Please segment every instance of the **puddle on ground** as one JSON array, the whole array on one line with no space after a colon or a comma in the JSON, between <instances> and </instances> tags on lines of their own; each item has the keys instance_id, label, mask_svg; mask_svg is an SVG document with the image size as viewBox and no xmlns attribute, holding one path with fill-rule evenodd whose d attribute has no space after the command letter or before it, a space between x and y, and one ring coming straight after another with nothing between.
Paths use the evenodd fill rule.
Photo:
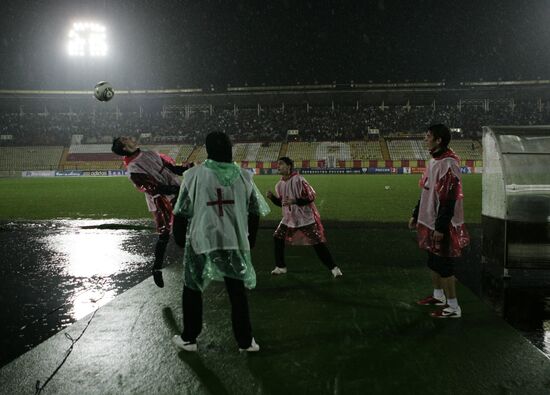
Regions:
<instances>
[{"instance_id":1,"label":"puddle on ground","mask_svg":"<svg viewBox=\"0 0 550 395\"><path fill-rule=\"evenodd\" d=\"M155 243L157 238L152 222L141 220L60 220L56 221L16 222L0 223L0 272L3 284L0 296L1 315L3 319L0 346L0 367L72 323L82 318L113 299L121 293L149 277ZM167 252L165 265L176 262L172 242Z\"/></svg>"}]
</instances>

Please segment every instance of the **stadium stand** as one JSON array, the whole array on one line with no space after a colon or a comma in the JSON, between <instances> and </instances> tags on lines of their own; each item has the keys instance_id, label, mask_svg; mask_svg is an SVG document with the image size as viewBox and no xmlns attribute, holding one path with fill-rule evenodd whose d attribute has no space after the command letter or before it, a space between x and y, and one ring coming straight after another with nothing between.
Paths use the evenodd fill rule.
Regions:
<instances>
[{"instance_id":1,"label":"stadium stand","mask_svg":"<svg viewBox=\"0 0 550 395\"><path fill-rule=\"evenodd\" d=\"M373 160L382 160L383 156L381 147L381 143L378 141L369 141L367 142L366 143L366 159Z\"/></svg>"},{"instance_id":2,"label":"stadium stand","mask_svg":"<svg viewBox=\"0 0 550 395\"><path fill-rule=\"evenodd\" d=\"M313 142L289 142L286 155L294 160L310 160L316 158L316 154L319 143Z\"/></svg>"},{"instance_id":3,"label":"stadium stand","mask_svg":"<svg viewBox=\"0 0 550 395\"><path fill-rule=\"evenodd\" d=\"M59 168L61 170L67 171L70 170L91 171L106 170L116 170L123 169L123 161L119 158L118 160L110 161L69 161L61 162Z\"/></svg>"},{"instance_id":4,"label":"stadium stand","mask_svg":"<svg viewBox=\"0 0 550 395\"><path fill-rule=\"evenodd\" d=\"M314 157L306 158L304 159L315 160L323 160L332 157L338 160L351 160L352 158L350 145L348 143L340 142L319 142L316 148Z\"/></svg>"},{"instance_id":5,"label":"stadium stand","mask_svg":"<svg viewBox=\"0 0 550 395\"><path fill-rule=\"evenodd\" d=\"M167 155L172 158L175 159L177 158L180 152L180 148L179 145L169 145L163 144L165 145L141 145L142 149L146 150L153 151Z\"/></svg>"},{"instance_id":6,"label":"stadium stand","mask_svg":"<svg viewBox=\"0 0 550 395\"><path fill-rule=\"evenodd\" d=\"M96 106L88 100L76 100L71 97L49 98L46 109L42 96L28 97L28 105L21 107L16 97L2 99L5 105L0 113L0 141L3 169L21 169L20 158L4 149L29 150L49 146L62 152L52 161L42 165L32 161L23 169L121 169L120 160L109 151L112 137L124 133L143 137L144 148L167 154L178 161L201 161L205 159L204 138L211 130L224 130L234 142L234 159L246 167L273 168L278 156L287 155L307 166L334 167L372 167L413 166L429 158L422 137L427 125L442 122L459 132L453 139L451 146L468 166L481 167L482 149L480 142L481 124L529 125L550 123L550 100L540 97L541 90L535 86L528 92L516 87L518 98L503 97L500 90L472 92L464 89L458 95L471 97L464 100L453 91L442 92L442 103L424 95L418 95L419 104L412 98L400 104L394 99L382 106L373 99L377 94L364 91L366 102L358 101L353 105L342 96L342 103L337 103L339 95L320 96L311 103L306 104L297 96L282 104L279 96L228 96L217 104L186 104L185 100L175 96L155 97L146 95L127 102L121 101L115 106ZM71 144L75 135L80 135L79 144ZM230 100L242 100L247 103L235 104ZM488 99L480 99L481 95L489 95Z\"/></svg>"},{"instance_id":7,"label":"stadium stand","mask_svg":"<svg viewBox=\"0 0 550 395\"><path fill-rule=\"evenodd\" d=\"M111 144L72 144L69 149L66 161L70 162L74 161L85 162L92 162L113 161L121 159L116 155L111 152Z\"/></svg>"},{"instance_id":8,"label":"stadium stand","mask_svg":"<svg viewBox=\"0 0 550 395\"><path fill-rule=\"evenodd\" d=\"M185 144L180 146L179 154L175 157L176 163L180 163L188 160L189 156L190 156L194 149L194 145Z\"/></svg>"},{"instance_id":9,"label":"stadium stand","mask_svg":"<svg viewBox=\"0 0 550 395\"><path fill-rule=\"evenodd\" d=\"M248 161L256 161L257 159L258 153L261 143L257 142L258 143L252 143L246 144L246 149L245 153L244 158L243 160Z\"/></svg>"},{"instance_id":10,"label":"stadium stand","mask_svg":"<svg viewBox=\"0 0 550 395\"><path fill-rule=\"evenodd\" d=\"M390 155L390 160L424 160L429 159L429 153L427 153L426 148L422 146L422 140L404 139L386 139L386 141Z\"/></svg>"},{"instance_id":11,"label":"stadium stand","mask_svg":"<svg viewBox=\"0 0 550 395\"><path fill-rule=\"evenodd\" d=\"M28 146L26 147L0 147L0 171L7 172L33 170L57 170L63 153L63 146Z\"/></svg>"},{"instance_id":12,"label":"stadium stand","mask_svg":"<svg viewBox=\"0 0 550 395\"><path fill-rule=\"evenodd\" d=\"M245 160L247 148L247 144L234 144L233 147L233 160L240 162L241 161Z\"/></svg>"},{"instance_id":13,"label":"stadium stand","mask_svg":"<svg viewBox=\"0 0 550 395\"><path fill-rule=\"evenodd\" d=\"M468 139L464 140L456 139L457 140L452 140L450 146L458 155L461 158L469 160L482 160L482 147L479 141L469 140Z\"/></svg>"},{"instance_id":14,"label":"stadium stand","mask_svg":"<svg viewBox=\"0 0 550 395\"><path fill-rule=\"evenodd\" d=\"M386 161L395 161L394 166L400 167L402 161L429 160L429 155L425 148L423 138L395 138L375 141L325 142L289 142L285 151L282 143L236 143L233 148L235 161L246 167L268 168L273 166L279 156L284 155L289 156L295 160L298 168L305 162L304 166L338 167L393 166ZM60 147L0 147L1 163L0 171L29 170L115 170L123 168L121 159L110 152L110 144L73 144L67 150ZM205 160L207 156L204 145L194 146L189 144L179 145L160 144L162 145L143 145L143 149L163 153L175 159L177 163L188 161L200 162ZM481 166L482 148L479 141L467 139L454 139L450 145L464 161L477 162L476 166ZM389 158L384 158L382 145L386 145Z\"/></svg>"},{"instance_id":15,"label":"stadium stand","mask_svg":"<svg viewBox=\"0 0 550 395\"><path fill-rule=\"evenodd\" d=\"M260 145L257 155L256 160L261 161L269 162L276 161L280 155L282 143L276 143L270 142L272 143L264 143Z\"/></svg>"},{"instance_id":16,"label":"stadium stand","mask_svg":"<svg viewBox=\"0 0 550 395\"><path fill-rule=\"evenodd\" d=\"M203 144L202 146L195 147L195 148L188 158L188 161L193 162L201 162L205 160L206 160L207 156L206 148Z\"/></svg>"},{"instance_id":17,"label":"stadium stand","mask_svg":"<svg viewBox=\"0 0 550 395\"><path fill-rule=\"evenodd\" d=\"M64 170L72 169L77 170L96 170L121 169L121 158L111 152L111 144L72 144L69 149L67 156L62 162L60 167ZM141 149L149 150L165 154L173 158L177 158L181 150L178 145L143 145Z\"/></svg>"},{"instance_id":18,"label":"stadium stand","mask_svg":"<svg viewBox=\"0 0 550 395\"><path fill-rule=\"evenodd\" d=\"M351 159L356 160L368 159L367 146L365 141L352 141L349 143Z\"/></svg>"},{"instance_id":19,"label":"stadium stand","mask_svg":"<svg viewBox=\"0 0 550 395\"><path fill-rule=\"evenodd\" d=\"M430 158L429 154L426 150L424 141L420 139L389 139L387 142L391 160L426 160ZM452 139L450 146L458 155L462 160L482 160L482 148L479 141L468 139Z\"/></svg>"},{"instance_id":20,"label":"stadium stand","mask_svg":"<svg viewBox=\"0 0 550 395\"><path fill-rule=\"evenodd\" d=\"M79 170L84 171L107 170L113 170L122 168L122 162L120 157L111 152L111 144L72 144L69 148L67 153L61 161L59 166L60 170Z\"/></svg>"}]
</instances>

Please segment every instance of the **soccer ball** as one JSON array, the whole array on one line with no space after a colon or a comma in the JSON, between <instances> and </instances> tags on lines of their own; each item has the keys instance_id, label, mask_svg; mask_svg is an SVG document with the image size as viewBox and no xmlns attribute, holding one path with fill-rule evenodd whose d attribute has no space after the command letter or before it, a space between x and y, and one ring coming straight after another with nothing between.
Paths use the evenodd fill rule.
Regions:
<instances>
[{"instance_id":1,"label":"soccer ball","mask_svg":"<svg viewBox=\"0 0 550 395\"><path fill-rule=\"evenodd\" d=\"M392 188L388 185L387 184L384 188L386 189L384 190L389 190Z\"/></svg>"},{"instance_id":2,"label":"soccer ball","mask_svg":"<svg viewBox=\"0 0 550 395\"><path fill-rule=\"evenodd\" d=\"M104 81L100 81L102 82L97 83L94 89L94 96L100 101L106 102L110 100L114 97L114 90L112 86L109 82Z\"/></svg>"}]
</instances>

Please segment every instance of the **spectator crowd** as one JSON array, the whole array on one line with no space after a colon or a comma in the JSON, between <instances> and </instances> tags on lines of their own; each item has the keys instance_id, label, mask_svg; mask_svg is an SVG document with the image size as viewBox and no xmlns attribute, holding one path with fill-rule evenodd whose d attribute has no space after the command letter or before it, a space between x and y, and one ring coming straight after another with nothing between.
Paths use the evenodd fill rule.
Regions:
<instances>
[{"instance_id":1,"label":"spectator crowd","mask_svg":"<svg viewBox=\"0 0 550 395\"><path fill-rule=\"evenodd\" d=\"M452 105L343 107L339 106L314 107L307 105L302 106L238 108L221 108L197 105L191 112L175 106L155 112L138 111L102 111L36 112L0 113L0 144L17 146L40 145L69 145L73 134L83 135L82 143L110 143L113 136L125 134L140 137L147 143L171 143L202 144L206 135L213 130L225 131L235 142L269 141L347 141L367 138L370 131L376 130L382 137L405 133L411 134L423 133L427 124L444 123L453 128L460 128L465 138L480 138L482 125L530 125L550 123L550 108L533 102L523 102L512 107L505 103L494 103L489 106L468 104L461 106Z\"/></svg>"}]
</instances>

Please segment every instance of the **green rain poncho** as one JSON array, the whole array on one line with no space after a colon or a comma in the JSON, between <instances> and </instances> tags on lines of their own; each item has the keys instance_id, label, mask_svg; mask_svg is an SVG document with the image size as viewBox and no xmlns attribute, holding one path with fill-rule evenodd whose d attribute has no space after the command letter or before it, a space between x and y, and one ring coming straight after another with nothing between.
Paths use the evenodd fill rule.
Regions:
<instances>
[{"instance_id":1,"label":"green rain poncho","mask_svg":"<svg viewBox=\"0 0 550 395\"><path fill-rule=\"evenodd\" d=\"M256 275L252 265L248 235L248 214L265 215L269 213L269 207L254 183L251 174L234 163L226 163L207 160L202 165L196 166L185 172L183 184L173 214L183 216L189 219L186 235L186 241L184 253L184 283L187 287L197 290L204 290L212 280L221 281L226 277L243 280L246 288L253 289L256 284Z\"/></svg>"}]
</instances>

